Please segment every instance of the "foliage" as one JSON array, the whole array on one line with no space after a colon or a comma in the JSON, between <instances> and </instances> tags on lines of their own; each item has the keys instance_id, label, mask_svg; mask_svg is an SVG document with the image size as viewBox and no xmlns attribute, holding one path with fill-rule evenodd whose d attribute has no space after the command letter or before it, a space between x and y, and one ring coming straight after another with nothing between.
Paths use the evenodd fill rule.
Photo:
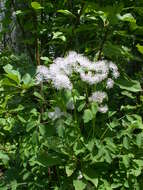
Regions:
<instances>
[{"instance_id":1,"label":"foliage","mask_svg":"<svg viewBox=\"0 0 143 190\"><path fill-rule=\"evenodd\" d=\"M0 13L5 15L1 21L2 27L0 35L2 47L0 55L0 189L5 190L21 190L25 189L32 190L46 189L63 190L108 190L112 189L123 190L129 189L142 190L143 186L143 124L142 117L143 113L142 74L142 60L143 56L142 33L143 29L142 20L143 18L142 1L119 0L101 1L84 1L78 0L74 1L46 1L42 0L38 1L21 0L13 1L5 0L4 7ZM36 69L39 64L47 66L51 65L54 59L59 56L64 57L70 50L74 50L87 56L90 60L95 61L105 59L116 63L120 71L120 77L116 80L114 88L107 90L108 94L108 103L109 111L104 114L98 112L98 105L89 103L88 98L95 89L80 81L76 75L73 76L74 86L72 92L64 90L56 90L52 84L45 82L38 85L35 81ZM74 105L74 109L69 109L68 106L72 102ZM12 36L16 33L16 41ZM100 85L98 90L103 90Z\"/></svg>"}]
</instances>

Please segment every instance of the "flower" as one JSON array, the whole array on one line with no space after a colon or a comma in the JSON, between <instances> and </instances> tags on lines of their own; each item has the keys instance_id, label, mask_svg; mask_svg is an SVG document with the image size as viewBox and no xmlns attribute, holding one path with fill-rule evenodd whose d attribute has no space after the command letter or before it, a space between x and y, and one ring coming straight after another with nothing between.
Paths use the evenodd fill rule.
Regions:
<instances>
[{"instance_id":1,"label":"flower","mask_svg":"<svg viewBox=\"0 0 143 190\"><path fill-rule=\"evenodd\" d=\"M116 80L120 75L121 74L117 71L113 71L113 76Z\"/></svg>"},{"instance_id":2,"label":"flower","mask_svg":"<svg viewBox=\"0 0 143 190\"><path fill-rule=\"evenodd\" d=\"M89 101L92 102L96 102L100 104L102 103L105 98L107 98L107 94L104 92L101 91L97 91L91 94L93 95L90 97L89 96Z\"/></svg>"},{"instance_id":3,"label":"flower","mask_svg":"<svg viewBox=\"0 0 143 190\"><path fill-rule=\"evenodd\" d=\"M103 106L103 105L99 107L98 106L98 111L102 113L106 113L108 110L108 106L106 105Z\"/></svg>"},{"instance_id":4,"label":"flower","mask_svg":"<svg viewBox=\"0 0 143 190\"><path fill-rule=\"evenodd\" d=\"M45 66L41 65L37 67L36 76L36 83L38 84L45 80L45 81L49 80L50 77L48 68Z\"/></svg>"},{"instance_id":5,"label":"flower","mask_svg":"<svg viewBox=\"0 0 143 190\"><path fill-rule=\"evenodd\" d=\"M114 81L110 78L108 78L106 85L107 90L108 89L113 88L114 84Z\"/></svg>"},{"instance_id":6,"label":"flower","mask_svg":"<svg viewBox=\"0 0 143 190\"><path fill-rule=\"evenodd\" d=\"M119 72L117 66L113 63L111 61L103 60L95 62L90 61L89 59L81 54L79 54L71 50L67 56L63 58L59 57L55 59L48 69L46 66L38 66L37 71L36 79L38 84L42 81L51 81L55 88L59 90L61 89L65 89L72 90L72 83L70 80L71 75L72 77L73 72L79 74L81 80L91 85L97 84L107 79L106 86L106 88L112 88L114 83L113 79L108 79L108 76L110 72L111 71L113 78L117 79L119 76Z\"/></svg>"},{"instance_id":7,"label":"flower","mask_svg":"<svg viewBox=\"0 0 143 190\"><path fill-rule=\"evenodd\" d=\"M66 89L71 90L72 88L72 84L69 79L68 76L64 75L61 75L60 74L56 75L53 79L52 77L52 83L57 90L64 89Z\"/></svg>"}]
</instances>

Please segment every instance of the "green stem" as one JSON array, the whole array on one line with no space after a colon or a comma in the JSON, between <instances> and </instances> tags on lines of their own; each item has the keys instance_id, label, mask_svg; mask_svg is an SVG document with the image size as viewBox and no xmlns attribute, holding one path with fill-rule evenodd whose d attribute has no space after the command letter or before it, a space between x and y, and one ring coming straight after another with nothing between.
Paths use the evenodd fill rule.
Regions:
<instances>
[{"instance_id":1,"label":"green stem","mask_svg":"<svg viewBox=\"0 0 143 190\"><path fill-rule=\"evenodd\" d=\"M95 137L95 116L92 121L93 134L93 137Z\"/></svg>"},{"instance_id":2,"label":"green stem","mask_svg":"<svg viewBox=\"0 0 143 190\"><path fill-rule=\"evenodd\" d=\"M74 106L74 117L76 125L78 123L77 120L78 122L77 117L76 104L75 96L74 95L72 90L72 94Z\"/></svg>"},{"instance_id":3,"label":"green stem","mask_svg":"<svg viewBox=\"0 0 143 190\"><path fill-rule=\"evenodd\" d=\"M106 128L106 129L101 136L100 140L100 144L102 142L103 138L107 132L109 128Z\"/></svg>"}]
</instances>

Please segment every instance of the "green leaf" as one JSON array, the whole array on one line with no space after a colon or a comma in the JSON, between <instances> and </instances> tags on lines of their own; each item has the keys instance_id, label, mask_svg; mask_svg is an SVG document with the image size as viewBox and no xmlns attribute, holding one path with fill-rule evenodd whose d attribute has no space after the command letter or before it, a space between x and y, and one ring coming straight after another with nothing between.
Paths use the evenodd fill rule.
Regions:
<instances>
[{"instance_id":1,"label":"green leaf","mask_svg":"<svg viewBox=\"0 0 143 190\"><path fill-rule=\"evenodd\" d=\"M32 80L31 76L27 73L23 76L22 80L25 85L28 85L31 81Z\"/></svg>"},{"instance_id":2,"label":"green leaf","mask_svg":"<svg viewBox=\"0 0 143 190\"><path fill-rule=\"evenodd\" d=\"M15 70L13 70L13 67L9 64L3 67L5 72L7 73L6 76L10 79L14 81L19 85L20 85L21 80L21 76L19 72Z\"/></svg>"},{"instance_id":3,"label":"green leaf","mask_svg":"<svg viewBox=\"0 0 143 190\"><path fill-rule=\"evenodd\" d=\"M83 175L85 179L93 183L96 188L98 185L98 176L96 170L92 168L84 168L83 171Z\"/></svg>"},{"instance_id":4,"label":"green leaf","mask_svg":"<svg viewBox=\"0 0 143 190\"><path fill-rule=\"evenodd\" d=\"M41 60L46 62L47 63L51 63L52 62L50 58L43 56L45 57L40 57Z\"/></svg>"},{"instance_id":5,"label":"green leaf","mask_svg":"<svg viewBox=\"0 0 143 190\"><path fill-rule=\"evenodd\" d=\"M31 3L32 8L37 9L35 10L42 9L44 8L42 7L41 7L40 3L39 3L35 1Z\"/></svg>"},{"instance_id":6,"label":"green leaf","mask_svg":"<svg viewBox=\"0 0 143 190\"><path fill-rule=\"evenodd\" d=\"M138 134L136 137L136 143L139 148L141 148L143 143L143 134L141 133L142 134Z\"/></svg>"},{"instance_id":7,"label":"green leaf","mask_svg":"<svg viewBox=\"0 0 143 190\"><path fill-rule=\"evenodd\" d=\"M44 99L41 95L40 93L36 92L34 92L34 96L38 98L43 101L44 101Z\"/></svg>"},{"instance_id":8,"label":"green leaf","mask_svg":"<svg viewBox=\"0 0 143 190\"><path fill-rule=\"evenodd\" d=\"M126 168L128 168L130 164L130 159L128 155L124 155L122 156L123 164L124 164Z\"/></svg>"},{"instance_id":9,"label":"green leaf","mask_svg":"<svg viewBox=\"0 0 143 190\"><path fill-rule=\"evenodd\" d=\"M133 17L131 13L126 13L128 14L124 14L122 17L120 14L117 14L118 19L121 19L119 20L124 21L132 23L136 23L136 19Z\"/></svg>"},{"instance_id":10,"label":"green leaf","mask_svg":"<svg viewBox=\"0 0 143 190\"><path fill-rule=\"evenodd\" d=\"M136 45L136 46L138 50L142 55L143 53L143 46L139 44Z\"/></svg>"},{"instance_id":11,"label":"green leaf","mask_svg":"<svg viewBox=\"0 0 143 190\"><path fill-rule=\"evenodd\" d=\"M22 79L23 83L22 87L25 88L29 88L34 85L34 83L31 77L27 72L23 77Z\"/></svg>"},{"instance_id":12,"label":"green leaf","mask_svg":"<svg viewBox=\"0 0 143 190\"><path fill-rule=\"evenodd\" d=\"M76 164L75 163L71 163L66 166L65 167L67 176L69 177L70 176L73 174L76 168Z\"/></svg>"},{"instance_id":13,"label":"green leaf","mask_svg":"<svg viewBox=\"0 0 143 190\"><path fill-rule=\"evenodd\" d=\"M95 116L98 111L98 105L96 103L92 103L91 105L91 109L94 116Z\"/></svg>"},{"instance_id":14,"label":"green leaf","mask_svg":"<svg viewBox=\"0 0 143 190\"><path fill-rule=\"evenodd\" d=\"M22 116L18 115L17 114L18 119L23 123L27 123L27 122Z\"/></svg>"},{"instance_id":15,"label":"green leaf","mask_svg":"<svg viewBox=\"0 0 143 190\"><path fill-rule=\"evenodd\" d=\"M4 164L8 164L9 158L9 156L5 153L1 151L0 152L0 161L1 159Z\"/></svg>"},{"instance_id":16,"label":"green leaf","mask_svg":"<svg viewBox=\"0 0 143 190\"><path fill-rule=\"evenodd\" d=\"M73 184L75 188L75 190L84 190L86 186L86 183L81 180L73 180Z\"/></svg>"},{"instance_id":17,"label":"green leaf","mask_svg":"<svg viewBox=\"0 0 143 190\"><path fill-rule=\"evenodd\" d=\"M32 130L32 129L36 127L37 123L36 121L31 121L30 123L29 121L26 127L26 131L28 132Z\"/></svg>"},{"instance_id":18,"label":"green leaf","mask_svg":"<svg viewBox=\"0 0 143 190\"><path fill-rule=\"evenodd\" d=\"M130 145L129 147L129 141L127 136L126 135L123 139L123 146L127 149L129 149Z\"/></svg>"},{"instance_id":19,"label":"green leaf","mask_svg":"<svg viewBox=\"0 0 143 190\"><path fill-rule=\"evenodd\" d=\"M16 180L11 181L11 185L10 183L11 187L11 190L16 190L18 186L18 184Z\"/></svg>"},{"instance_id":20,"label":"green leaf","mask_svg":"<svg viewBox=\"0 0 143 190\"><path fill-rule=\"evenodd\" d=\"M62 32L53 32L53 38L51 39L61 39L64 43L66 41L66 37L64 36Z\"/></svg>"},{"instance_id":21,"label":"green leaf","mask_svg":"<svg viewBox=\"0 0 143 190\"><path fill-rule=\"evenodd\" d=\"M51 136L55 134L55 128L53 126L49 126L40 124L39 127L39 131L41 135L47 137Z\"/></svg>"},{"instance_id":22,"label":"green leaf","mask_svg":"<svg viewBox=\"0 0 143 190\"><path fill-rule=\"evenodd\" d=\"M133 94L127 91L122 91L121 94L126 96L132 99L136 98L134 97L136 96L131 95Z\"/></svg>"},{"instance_id":23,"label":"green leaf","mask_svg":"<svg viewBox=\"0 0 143 190\"><path fill-rule=\"evenodd\" d=\"M87 123L93 119L93 114L90 109L86 109L84 112L83 119L85 124L86 123Z\"/></svg>"},{"instance_id":24,"label":"green leaf","mask_svg":"<svg viewBox=\"0 0 143 190\"><path fill-rule=\"evenodd\" d=\"M31 139L33 144L38 144L39 139L38 138L39 136L37 131L34 131L32 135L32 138Z\"/></svg>"},{"instance_id":25,"label":"green leaf","mask_svg":"<svg viewBox=\"0 0 143 190\"><path fill-rule=\"evenodd\" d=\"M73 148L75 155L78 155L85 152L85 147L84 147L82 142L80 140L76 142L75 143Z\"/></svg>"},{"instance_id":26,"label":"green leaf","mask_svg":"<svg viewBox=\"0 0 143 190\"><path fill-rule=\"evenodd\" d=\"M116 80L116 84L122 89L126 89L125 90L133 92L137 92L142 91L142 89L140 83L138 81L125 78L120 78L120 80L119 78L117 82Z\"/></svg>"},{"instance_id":27,"label":"green leaf","mask_svg":"<svg viewBox=\"0 0 143 190\"><path fill-rule=\"evenodd\" d=\"M24 13L20 10L18 10L14 13L17 15L23 14Z\"/></svg>"},{"instance_id":28,"label":"green leaf","mask_svg":"<svg viewBox=\"0 0 143 190\"><path fill-rule=\"evenodd\" d=\"M75 18L76 18L76 16L68 10L58 10L57 12L61 13L67 16L71 16Z\"/></svg>"},{"instance_id":29,"label":"green leaf","mask_svg":"<svg viewBox=\"0 0 143 190\"><path fill-rule=\"evenodd\" d=\"M82 111L86 104L86 102L82 102L78 108L78 112L81 112Z\"/></svg>"},{"instance_id":30,"label":"green leaf","mask_svg":"<svg viewBox=\"0 0 143 190\"><path fill-rule=\"evenodd\" d=\"M106 180L102 180L104 181L104 184L105 190L112 190L110 183Z\"/></svg>"},{"instance_id":31,"label":"green leaf","mask_svg":"<svg viewBox=\"0 0 143 190\"><path fill-rule=\"evenodd\" d=\"M44 166L49 167L47 166L61 165L65 160L62 155L56 152L49 153L47 152L40 152L39 156L38 157L38 162L42 164Z\"/></svg>"}]
</instances>

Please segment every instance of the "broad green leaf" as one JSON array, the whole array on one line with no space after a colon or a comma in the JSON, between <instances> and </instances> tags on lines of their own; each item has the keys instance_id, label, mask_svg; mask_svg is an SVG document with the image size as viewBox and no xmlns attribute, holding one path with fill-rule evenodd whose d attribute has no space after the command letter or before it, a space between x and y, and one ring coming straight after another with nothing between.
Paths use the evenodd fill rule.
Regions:
<instances>
[{"instance_id":1,"label":"broad green leaf","mask_svg":"<svg viewBox=\"0 0 143 190\"><path fill-rule=\"evenodd\" d=\"M127 136L126 136L124 137L123 138L123 146L127 149L129 149L130 145L129 147L129 141Z\"/></svg>"},{"instance_id":2,"label":"broad green leaf","mask_svg":"<svg viewBox=\"0 0 143 190\"><path fill-rule=\"evenodd\" d=\"M38 98L43 101L44 101L44 99L40 93L38 92L34 92L34 96Z\"/></svg>"},{"instance_id":3,"label":"broad green leaf","mask_svg":"<svg viewBox=\"0 0 143 190\"><path fill-rule=\"evenodd\" d=\"M92 103L91 105L91 109L94 116L95 116L98 111L98 105L96 103Z\"/></svg>"},{"instance_id":4,"label":"broad green leaf","mask_svg":"<svg viewBox=\"0 0 143 190\"><path fill-rule=\"evenodd\" d=\"M50 58L46 57L41 57L39 58L43 61L45 61L45 63L51 63L52 62Z\"/></svg>"},{"instance_id":5,"label":"broad green leaf","mask_svg":"<svg viewBox=\"0 0 143 190\"><path fill-rule=\"evenodd\" d=\"M53 32L53 38L51 39L61 39L64 43L66 41L66 37L64 36L62 32Z\"/></svg>"},{"instance_id":6,"label":"broad green leaf","mask_svg":"<svg viewBox=\"0 0 143 190\"><path fill-rule=\"evenodd\" d=\"M52 126L44 125L40 124L39 127L39 131L42 136L47 137L53 136L56 132L54 127Z\"/></svg>"},{"instance_id":7,"label":"broad green leaf","mask_svg":"<svg viewBox=\"0 0 143 190\"><path fill-rule=\"evenodd\" d=\"M126 13L128 14L124 14L122 17L120 14L117 14L118 19L122 20L120 21L125 21L133 23L136 23L136 19L133 17L131 13Z\"/></svg>"},{"instance_id":8,"label":"broad green leaf","mask_svg":"<svg viewBox=\"0 0 143 190\"><path fill-rule=\"evenodd\" d=\"M38 139L39 136L37 131L34 131L32 135L32 138L31 139L33 144L36 144L34 145L38 144L39 138Z\"/></svg>"},{"instance_id":9,"label":"broad green leaf","mask_svg":"<svg viewBox=\"0 0 143 190\"><path fill-rule=\"evenodd\" d=\"M73 148L75 155L78 155L85 152L85 148L82 142L80 140L75 143Z\"/></svg>"},{"instance_id":10,"label":"broad green leaf","mask_svg":"<svg viewBox=\"0 0 143 190\"><path fill-rule=\"evenodd\" d=\"M24 13L20 10L18 10L14 13L17 15L23 14Z\"/></svg>"},{"instance_id":11,"label":"broad green leaf","mask_svg":"<svg viewBox=\"0 0 143 190\"><path fill-rule=\"evenodd\" d=\"M92 152L95 145L95 141L92 137L92 139L89 139L85 144L86 148L91 152Z\"/></svg>"},{"instance_id":12,"label":"broad green leaf","mask_svg":"<svg viewBox=\"0 0 143 190\"><path fill-rule=\"evenodd\" d=\"M84 190L86 186L86 183L81 180L73 180L73 184L75 188L75 190Z\"/></svg>"},{"instance_id":13,"label":"broad green leaf","mask_svg":"<svg viewBox=\"0 0 143 190\"><path fill-rule=\"evenodd\" d=\"M23 76L22 81L23 81L22 88L23 89L28 89L33 86L34 86L34 81L28 73L27 73Z\"/></svg>"},{"instance_id":14,"label":"broad green leaf","mask_svg":"<svg viewBox=\"0 0 143 190\"><path fill-rule=\"evenodd\" d=\"M0 161L3 160L1 161L5 164L7 164L9 160L9 156L5 153L0 150Z\"/></svg>"},{"instance_id":15,"label":"broad green leaf","mask_svg":"<svg viewBox=\"0 0 143 190\"><path fill-rule=\"evenodd\" d=\"M23 123L27 123L27 122L22 116L18 115L17 114L18 119Z\"/></svg>"},{"instance_id":16,"label":"broad green leaf","mask_svg":"<svg viewBox=\"0 0 143 190\"><path fill-rule=\"evenodd\" d=\"M143 134L141 133L142 134L138 134L136 137L136 143L139 148L141 148L143 144Z\"/></svg>"},{"instance_id":17,"label":"broad green leaf","mask_svg":"<svg viewBox=\"0 0 143 190\"><path fill-rule=\"evenodd\" d=\"M27 73L23 76L22 80L26 86L27 85L31 82L31 76Z\"/></svg>"},{"instance_id":18,"label":"broad green leaf","mask_svg":"<svg viewBox=\"0 0 143 190\"><path fill-rule=\"evenodd\" d=\"M13 87L11 86L15 87L18 85L16 83L12 81L7 78L4 78L2 82L3 85L8 86L10 86Z\"/></svg>"},{"instance_id":19,"label":"broad green leaf","mask_svg":"<svg viewBox=\"0 0 143 190\"><path fill-rule=\"evenodd\" d=\"M40 3L39 3L35 1L31 3L32 8L37 9L35 10L42 9L44 8L42 7L41 7Z\"/></svg>"},{"instance_id":20,"label":"broad green leaf","mask_svg":"<svg viewBox=\"0 0 143 190\"><path fill-rule=\"evenodd\" d=\"M102 180L104 181L104 184L105 190L112 190L110 183L106 180Z\"/></svg>"},{"instance_id":21,"label":"broad green leaf","mask_svg":"<svg viewBox=\"0 0 143 190\"><path fill-rule=\"evenodd\" d=\"M39 156L38 157L38 162L42 164L42 165L47 167L50 166L59 165L63 164L64 161L65 163L65 158L62 158L64 157L60 154L56 152L49 153L47 152L40 152Z\"/></svg>"},{"instance_id":22,"label":"broad green leaf","mask_svg":"<svg viewBox=\"0 0 143 190\"><path fill-rule=\"evenodd\" d=\"M126 168L128 168L130 164L130 159L128 155L124 155L122 156L123 164L124 164Z\"/></svg>"},{"instance_id":23,"label":"broad green leaf","mask_svg":"<svg viewBox=\"0 0 143 190\"><path fill-rule=\"evenodd\" d=\"M138 50L142 55L143 53L143 46L139 44L136 45L136 46Z\"/></svg>"},{"instance_id":24,"label":"broad green leaf","mask_svg":"<svg viewBox=\"0 0 143 190\"><path fill-rule=\"evenodd\" d=\"M113 183L111 186L112 189L114 189L118 188L122 186L122 183Z\"/></svg>"},{"instance_id":25,"label":"broad green leaf","mask_svg":"<svg viewBox=\"0 0 143 190\"><path fill-rule=\"evenodd\" d=\"M19 72L15 70L13 70L13 67L9 64L3 67L5 72L7 73L6 76L10 79L14 81L19 85L20 85L21 80L21 76Z\"/></svg>"},{"instance_id":26,"label":"broad green leaf","mask_svg":"<svg viewBox=\"0 0 143 190\"><path fill-rule=\"evenodd\" d=\"M79 106L78 108L78 112L81 112L85 106L86 104L86 102L82 102Z\"/></svg>"},{"instance_id":27,"label":"broad green leaf","mask_svg":"<svg viewBox=\"0 0 143 190\"><path fill-rule=\"evenodd\" d=\"M142 89L140 83L138 81L125 78L120 78L120 80L119 78L117 82L116 80L116 84L122 89L126 89L125 90L133 92L137 92L142 91Z\"/></svg>"},{"instance_id":28,"label":"broad green leaf","mask_svg":"<svg viewBox=\"0 0 143 190\"><path fill-rule=\"evenodd\" d=\"M28 122L28 124L26 126L26 131L28 132L32 130L32 129L36 127L37 123L36 121L30 121L32 122Z\"/></svg>"},{"instance_id":29,"label":"broad green leaf","mask_svg":"<svg viewBox=\"0 0 143 190\"><path fill-rule=\"evenodd\" d=\"M65 166L67 176L69 177L70 176L73 174L76 168L76 164L75 163L71 163Z\"/></svg>"},{"instance_id":30,"label":"broad green leaf","mask_svg":"<svg viewBox=\"0 0 143 190\"><path fill-rule=\"evenodd\" d=\"M10 186L11 184L11 190L16 190L18 186L18 184L16 180L12 180L14 181L11 181Z\"/></svg>"},{"instance_id":31,"label":"broad green leaf","mask_svg":"<svg viewBox=\"0 0 143 190\"><path fill-rule=\"evenodd\" d=\"M61 13L67 16L70 16L76 18L76 16L68 10L58 10L57 12Z\"/></svg>"},{"instance_id":32,"label":"broad green leaf","mask_svg":"<svg viewBox=\"0 0 143 190\"><path fill-rule=\"evenodd\" d=\"M83 119L85 124L86 123L87 123L92 120L94 116L93 115L92 111L90 109L86 109L84 112Z\"/></svg>"},{"instance_id":33,"label":"broad green leaf","mask_svg":"<svg viewBox=\"0 0 143 190\"><path fill-rule=\"evenodd\" d=\"M83 171L83 175L85 179L93 183L96 188L98 185L98 177L96 169L90 168L84 168Z\"/></svg>"},{"instance_id":34,"label":"broad green leaf","mask_svg":"<svg viewBox=\"0 0 143 190\"><path fill-rule=\"evenodd\" d=\"M122 91L121 94L126 96L132 99L136 98L134 97L136 96L131 95L133 94L128 91Z\"/></svg>"}]
</instances>

